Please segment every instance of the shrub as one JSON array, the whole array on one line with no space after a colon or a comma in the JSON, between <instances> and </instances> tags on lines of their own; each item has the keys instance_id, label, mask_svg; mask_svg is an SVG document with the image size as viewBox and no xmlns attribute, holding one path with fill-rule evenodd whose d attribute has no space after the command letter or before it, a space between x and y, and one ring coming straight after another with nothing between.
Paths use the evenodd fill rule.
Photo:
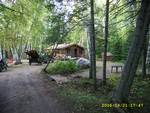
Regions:
<instances>
[{"instance_id":1,"label":"shrub","mask_svg":"<svg viewBox=\"0 0 150 113\"><path fill-rule=\"evenodd\" d=\"M57 61L53 63L49 64L49 66L47 68L47 72L51 74L70 74L76 72L78 69L78 67L75 62L69 60L67 61Z\"/></svg>"}]
</instances>

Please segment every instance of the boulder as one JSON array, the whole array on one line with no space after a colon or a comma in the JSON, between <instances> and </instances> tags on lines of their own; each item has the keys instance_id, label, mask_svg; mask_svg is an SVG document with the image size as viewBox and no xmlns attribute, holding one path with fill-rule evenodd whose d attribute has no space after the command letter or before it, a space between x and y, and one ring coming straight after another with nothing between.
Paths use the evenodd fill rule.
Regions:
<instances>
[{"instance_id":1,"label":"boulder","mask_svg":"<svg viewBox=\"0 0 150 113\"><path fill-rule=\"evenodd\" d=\"M90 63L88 59L84 58L79 58L76 62L79 67L82 68L89 68L90 67Z\"/></svg>"}]
</instances>

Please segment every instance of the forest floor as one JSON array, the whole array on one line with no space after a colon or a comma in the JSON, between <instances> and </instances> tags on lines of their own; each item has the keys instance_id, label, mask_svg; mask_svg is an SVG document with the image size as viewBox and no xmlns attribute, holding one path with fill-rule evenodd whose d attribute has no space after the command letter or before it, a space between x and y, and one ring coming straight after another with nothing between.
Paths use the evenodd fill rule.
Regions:
<instances>
[{"instance_id":1,"label":"forest floor","mask_svg":"<svg viewBox=\"0 0 150 113\"><path fill-rule=\"evenodd\" d=\"M150 84L150 77L141 80L141 77L136 77L132 86L131 91L129 95L129 98L128 103L124 103L124 105L119 104L121 107L116 107L115 104L112 104L111 101L112 94L120 78L119 76L109 76L111 77L107 78L107 83L106 85L102 85L102 80L97 80L97 87L98 87L96 91L94 89L94 84L92 79L84 78L76 78L69 82L61 84L59 89L58 94L65 98L73 103L74 103L74 108L76 112L74 113L118 113L118 108L125 110L125 112L119 112L122 113L149 113L150 109Z\"/></svg>"},{"instance_id":2,"label":"forest floor","mask_svg":"<svg viewBox=\"0 0 150 113\"><path fill-rule=\"evenodd\" d=\"M120 76L112 76L117 74L115 73L111 74L107 79L107 85L103 86L100 78L97 81L98 88L96 92L93 87L93 80L85 77L78 77L74 78L70 81L65 83L57 84L53 81L50 81L49 77L45 74L41 72L43 66L34 64L30 66L26 63L19 65L11 65L8 70L0 73L0 113L115 113L113 107L104 106L110 104L110 100L113 90L120 78ZM150 93L150 77L143 80L137 77L134 82L129 98L129 102L132 104L140 105L144 104L144 106L131 106L129 113L149 113L150 109L150 97L149 99ZM102 70L101 67L102 64L99 63L97 68ZM110 71L111 62L109 66ZM85 69L82 74L85 73Z\"/></svg>"},{"instance_id":3,"label":"forest floor","mask_svg":"<svg viewBox=\"0 0 150 113\"><path fill-rule=\"evenodd\" d=\"M103 62L101 61L97 61L96 64L96 71L97 79L102 79L103 75L102 77L103 73ZM115 65L115 66L119 65L117 66L123 66L123 64L118 62L107 62L107 66L106 71L107 77L110 77L112 74L111 70L111 66ZM87 78L89 77L89 69L84 69L79 72L75 73L75 76L79 76ZM114 74L112 75L116 76L114 75L119 76L122 70L119 68L118 69L118 73L116 73L116 70L114 67L113 72L114 73L116 74ZM72 76L74 76L73 74Z\"/></svg>"},{"instance_id":4,"label":"forest floor","mask_svg":"<svg viewBox=\"0 0 150 113\"><path fill-rule=\"evenodd\" d=\"M89 68L87 69L82 69L77 72L73 73L74 74L64 75L57 74L55 75L50 75L51 78L55 80L58 84L65 83L75 78L89 78ZM113 65L118 66L116 65L124 67L123 66L123 64L118 62L107 62L107 66L106 71L107 78L112 77L110 76L114 76L119 77L121 73L122 69L121 71L121 68L118 68L118 72L116 74L116 68L113 68L113 72L111 72L111 66L115 66ZM103 78L102 74L103 76L103 62L101 61L97 61L96 64L96 75L97 79L101 79Z\"/></svg>"},{"instance_id":5,"label":"forest floor","mask_svg":"<svg viewBox=\"0 0 150 113\"><path fill-rule=\"evenodd\" d=\"M0 73L0 113L73 113L71 107L70 103L56 96L57 85L53 82L49 82L46 76L44 76L39 72L42 70L42 66L36 65L29 66L28 64L24 64L20 65L11 65L9 69L6 71Z\"/></svg>"}]
</instances>

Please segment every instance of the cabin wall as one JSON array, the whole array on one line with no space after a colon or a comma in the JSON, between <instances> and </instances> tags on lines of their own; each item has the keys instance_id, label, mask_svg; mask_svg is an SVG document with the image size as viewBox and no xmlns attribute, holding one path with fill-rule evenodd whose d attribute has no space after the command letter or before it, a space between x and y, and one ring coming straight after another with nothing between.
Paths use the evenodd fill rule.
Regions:
<instances>
[{"instance_id":1,"label":"cabin wall","mask_svg":"<svg viewBox=\"0 0 150 113\"><path fill-rule=\"evenodd\" d=\"M67 48L67 56L78 57L83 57L84 51L84 50L78 47L69 47L71 48Z\"/></svg>"},{"instance_id":2,"label":"cabin wall","mask_svg":"<svg viewBox=\"0 0 150 113\"><path fill-rule=\"evenodd\" d=\"M66 56L77 57L83 57L84 55L84 50L81 48L74 46L72 47L70 47L68 48L55 50L56 57L59 57L57 58L61 57L60 58Z\"/></svg>"}]
</instances>

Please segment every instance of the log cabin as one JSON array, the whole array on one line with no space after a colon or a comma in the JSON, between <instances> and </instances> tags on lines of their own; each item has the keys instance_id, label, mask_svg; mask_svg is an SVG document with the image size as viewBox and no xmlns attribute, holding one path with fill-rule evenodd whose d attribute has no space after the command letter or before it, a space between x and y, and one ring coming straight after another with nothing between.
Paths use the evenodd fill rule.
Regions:
<instances>
[{"instance_id":1,"label":"log cabin","mask_svg":"<svg viewBox=\"0 0 150 113\"><path fill-rule=\"evenodd\" d=\"M55 57L59 57L60 58L68 56L73 57L83 57L84 55L84 48L81 46L77 44L58 44L57 47L51 46L48 48L46 49L49 50L53 50L53 51L55 55Z\"/></svg>"}]
</instances>

